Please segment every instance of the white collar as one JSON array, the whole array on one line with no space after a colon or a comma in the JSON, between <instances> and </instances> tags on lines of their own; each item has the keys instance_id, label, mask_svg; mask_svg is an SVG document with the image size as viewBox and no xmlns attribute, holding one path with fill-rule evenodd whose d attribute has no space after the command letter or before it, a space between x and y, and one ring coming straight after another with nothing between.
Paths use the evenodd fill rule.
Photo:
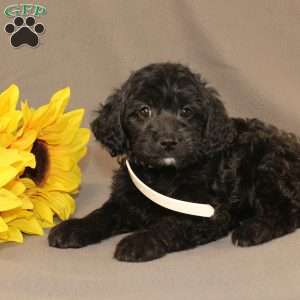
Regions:
<instances>
[{"instance_id":1,"label":"white collar","mask_svg":"<svg viewBox=\"0 0 300 300\"><path fill-rule=\"evenodd\" d=\"M146 185L136 176L132 170L128 160L126 160L126 165L130 175L131 179L138 190L142 193L148 198L157 204L171 210L186 214L197 216L206 217L212 217L214 213L214 209L211 205L207 204L196 203L179 200L163 195L155 191Z\"/></svg>"}]
</instances>

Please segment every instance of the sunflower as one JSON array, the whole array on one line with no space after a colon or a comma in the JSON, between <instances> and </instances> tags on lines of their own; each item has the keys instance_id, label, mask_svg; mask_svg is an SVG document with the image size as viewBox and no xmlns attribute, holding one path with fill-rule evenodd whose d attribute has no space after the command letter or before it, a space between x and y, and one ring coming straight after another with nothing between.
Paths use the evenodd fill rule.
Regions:
<instances>
[{"instance_id":1,"label":"sunflower","mask_svg":"<svg viewBox=\"0 0 300 300\"><path fill-rule=\"evenodd\" d=\"M33 205L32 212L42 227L50 227L54 225L53 216L56 215L62 220L68 219L75 209L75 203L72 195L77 194L81 180L81 173L78 163L85 154L87 150L86 146L89 140L90 132L87 128L80 128L84 113L84 109L79 109L66 113L64 112L70 97L70 88L65 88L55 93L48 104L35 109L31 108L27 102L23 102L21 106L22 120L22 125L17 131L15 140L10 145L10 149L17 149L30 152L35 156L36 162L35 167L30 166L26 167L21 177L21 182L25 185L24 196L31 200Z\"/></svg>"},{"instance_id":2,"label":"sunflower","mask_svg":"<svg viewBox=\"0 0 300 300\"><path fill-rule=\"evenodd\" d=\"M34 217L32 212L27 210L33 208L33 204L30 200L24 193L26 187L19 177L27 167L35 168L36 164L34 155L25 151L9 148L10 144L16 139L16 133L22 121L22 113L16 110L16 106L19 96L19 90L16 85L12 85L0 95L0 242L12 241L19 242L23 242L23 239L21 231L33 234L42 234L42 229L40 225Z\"/></svg>"},{"instance_id":3,"label":"sunflower","mask_svg":"<svg viewBox=\"0 0 300 300\"><path fill-rule=\"evenodd\" d=\"M19 90L16 85L12 85L0 95L0 242L14 241L19 243L23 241L22 233L42 235L43 231L42 227L50 227L54 225L53 216L57 215L62 220L68 219L75 209L75 203L72 196L78 192L81 179L81 174L78 163L85 154L87 150L86 146L90 136L89 130L80 126L84 112L83 108L66 113L64 112L70 98L70 89L66 88L55 93L48 104L36 109L31 108L27 102L22 102L20 111L16 109L19 98Z\"/></svg>"}]
</instances>

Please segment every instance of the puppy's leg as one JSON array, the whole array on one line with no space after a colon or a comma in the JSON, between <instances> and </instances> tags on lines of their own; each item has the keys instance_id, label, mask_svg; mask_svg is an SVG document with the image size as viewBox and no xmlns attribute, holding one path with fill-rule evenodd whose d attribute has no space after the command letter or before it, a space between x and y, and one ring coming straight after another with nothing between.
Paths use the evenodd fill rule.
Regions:
<instances>
[{"instance_id":1,"label":"puppy's leg","mask_svg":"<svg viewBox=\"0 0 300 300\"><path fill-rule=\"evenodd\" d=\"M119 202L111 200L107 202L100 208L94 211L82 219L71 219L63 222L51 229L48 239L50 246L60 248L79 248L90 244L99 242L104 239L120 233L131 231L135 227L130 222L130 218L126 217L126 212Z\"/></svg>"},{"instance_id":2,"label":"puppy's leg","mask_svg":"<svg viewBox=\"0 0 300 300\"><path fill-rule=\"evenodd\" d=\"M300 224L300 219L299 200L300 196L299 189L299 168L298 159L292 158L292 163L288 160L296 153L289 152L285 153L278 150L281 146L277 147L274 143L275 151L267 153L260 161L255 173L255 199L251 200L254 212L254 216L251 218L242 222L232 233L232 239L233 243L239 246L251 246L261 244L294 231Z\"/></svg>"},{"instance_id":3,"label":"puppy's leg","mask_svg":"<svg viewBox=\"0 0 300 300\"><path fill-rule=\"evenodd\" d=\"M156 259L163 256L167 253L192 248L198 245L207 243L218 239L227 235L231 228L231 223L230 218L216 219L207 219L196 217L179 215L166 217L157 223L149 227L149 229L143 231L137 232L122 239L117 246L115 253L115 258L121 261L136 262L141 262Z\"/></svg>"},{"instance_id":4,"label":"puppy's leg","mask_svg":"<svg viewBox=\"0 0 300 300\"><path fill-rule=\"evenodd\" d=\"M288 163L281 157L277 157L275 153L271 153L262 160L257 170L255 188L255 195L256 199L251 201L253 202L254 216L251 218L242 222L232 233L232 240L234 244L243 247L261 244L294 231L299 227L299 202L298 181L293 183L293 176L283 175L285 170L290 173L292 170L286 170Z\"/></svg>"},{"instance_id":5,"label":"puppy's leg","mask_svg":"<svg viewBox=\"0 0 300 300\"><path fill-rule=\"evenodd\" d=\"M233 231L232 236L232 241L234 244L242 247L258 245L269 241L273 239L295 231L299 224L300 219L298 215L288 215L278 211L277 213L273 212L273 214L261 217L257 216L244 222L237 228Z\"/></svg>"}]
</instances>

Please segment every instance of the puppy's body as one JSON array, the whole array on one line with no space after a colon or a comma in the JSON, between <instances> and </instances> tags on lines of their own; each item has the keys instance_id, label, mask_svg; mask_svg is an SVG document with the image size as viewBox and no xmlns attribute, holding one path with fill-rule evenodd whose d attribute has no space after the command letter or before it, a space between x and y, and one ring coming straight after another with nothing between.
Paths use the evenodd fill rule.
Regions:
<instances>
[{"instance_id":1,"label":"puppy's body","mask_svg":"<svg viewBox=\"0 0 300 300\"><path fill-rule=\"evenodd\" d=\"M111 96L99 112L99 116L91 126L97 139L114 155L126 155L138 177L155 190L168 196L187 201L211 204L216 209L213 218L203 218L177 213L159 206L143 196L132 183L123 161L114 177L110 199L99 209L82 219L75 219L64 222L53 229L49 236L49 245L63 248L84 246L120 233L136 231L119 242L115 254L116 259L128 261L145 261L160 257L169 252L186 249L221 238L233 230L232 238L234 243L244 247L259 244L293 231L299 226L300 216L300 145L293 135L282 132L255 119L249 120L229 118L215 90L206 86L206 83L184 66L175 64L156 64L145 67L133 74L124 85Z\"/></svg>"}]
</instances>

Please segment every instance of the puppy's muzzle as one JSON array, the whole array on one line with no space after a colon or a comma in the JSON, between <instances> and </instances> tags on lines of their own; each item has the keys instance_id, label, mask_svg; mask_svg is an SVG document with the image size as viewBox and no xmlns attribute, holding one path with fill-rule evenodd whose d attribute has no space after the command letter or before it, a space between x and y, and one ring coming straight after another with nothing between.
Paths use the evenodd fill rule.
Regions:
<instances>
[{"instance_id":1,"label":"puppy's muzzle","mask_svg":"<svg viewBox=\"0 0 300 300\"><path fill-rule=\"evenodd\" d=\"M158 144L159 142L159 145L164 151L169 152L173 151L176 147L178 143L177 139L174 137L166 137L159 139Z\"/></svg>"}]
</instances>

